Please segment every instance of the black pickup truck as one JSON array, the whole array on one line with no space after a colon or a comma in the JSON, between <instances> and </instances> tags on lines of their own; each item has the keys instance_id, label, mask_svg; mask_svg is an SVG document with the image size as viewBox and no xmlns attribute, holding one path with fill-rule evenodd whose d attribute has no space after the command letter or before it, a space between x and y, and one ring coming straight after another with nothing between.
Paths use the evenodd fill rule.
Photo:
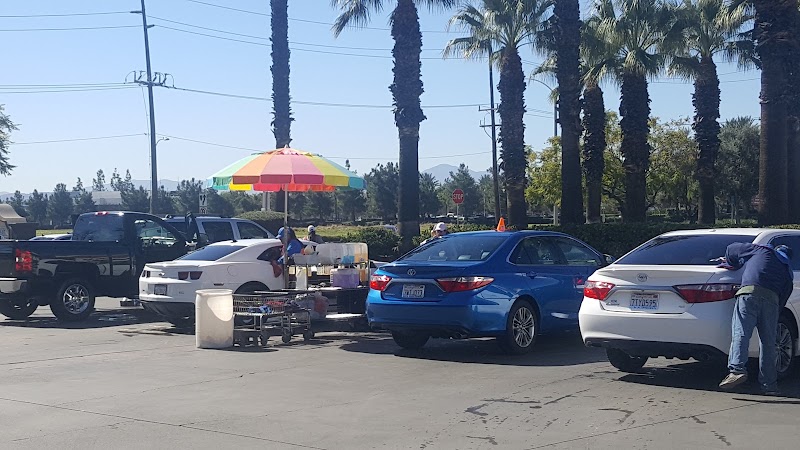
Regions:
<instances>
[{"instance_id":1,"label":"black pickup truck","mask_svg":"<svg viewBox=\"0 0 800 450\"><path fill-rule=\"evenodd\" d=\"M75 222L72 239L63 241L22 241L0 240L0 314L13 319L23 319L29 316L41 305L49 305L54 315L63 321L78 321L86 319L93 311L96 296L133 297L137 296L139 275L147 263L172 260L185 254L194 247L181 232L158 217L147 214L131 212L98 212L81 215Z\"/></svg>"}]
</instances>

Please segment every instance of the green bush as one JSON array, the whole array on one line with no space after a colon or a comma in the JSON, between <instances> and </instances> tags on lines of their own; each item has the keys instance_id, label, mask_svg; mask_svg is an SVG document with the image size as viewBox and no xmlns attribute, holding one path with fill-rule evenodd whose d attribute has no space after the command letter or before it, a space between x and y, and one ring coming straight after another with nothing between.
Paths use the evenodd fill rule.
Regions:
<instances>
[{"instance_id":1,"label":"green bush","mask_svg":"<svg viewBox=\"0 0 800 450\"><path fill-rule=\"evenodd\" d=\"M345 242L362 242L368 244L369 257L372 259L390 261L395 259L398 255L399 236L391 231L381 227L364 227L345 235Z\"/></svg>"},{"instance_id":2,"label":"green bush","mask_svg":"<svg viewBox=\"0 0 800 450\"><path fill-rule=\"evenodd\" d=\"M284 213L272 211L249 211L237 216L237 218L250 220L262 226L274 234L284 225Z\"/></svg>"}]
</instances>

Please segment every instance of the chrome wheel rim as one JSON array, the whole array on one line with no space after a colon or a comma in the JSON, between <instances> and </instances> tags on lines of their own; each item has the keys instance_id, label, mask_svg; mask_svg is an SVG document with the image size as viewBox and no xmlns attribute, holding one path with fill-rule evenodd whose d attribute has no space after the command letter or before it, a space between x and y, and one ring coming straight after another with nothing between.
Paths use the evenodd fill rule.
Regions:
<instances>
[{"instance_id":1,"label":"chrome wheel rim","mask_svg":"<svg viewBox=\"0 0 800 450\"><path fill-rule=\"evenodd\" d=\"M522 348L530 346L533 341L534 335L534 327L535 327L533 314L531 312L527 307L520 307L516 312L512 320L512 326L514 339L517 345Z\"/></svg>"},{"instance_id":2,"label":"chrome wheel rim","mask_svg":"<svg viewBox=\"0 0 800 450\"><path fill-rule=\"evenodd\" d=\"M779 322L778 329L778 338L777 342L778 350L777 352L778 356L778 362L777 366L778 372L782 373L788 370L791 365L793 358L793 339L790 329L784 324Z\"/></svg>"},{"instance_id":3,"label":"chrome wheel rim","mask_svg":"<svg viewBox=\"0 0 800 450\"><path fill-rule=\"evenodd\" d=\"M72 284L64 292L62 301L68 312L72 314L80 314L86 311L89 306L89 295L88 290L85 286L78 284Z\"/></svg>"}]
</instances>

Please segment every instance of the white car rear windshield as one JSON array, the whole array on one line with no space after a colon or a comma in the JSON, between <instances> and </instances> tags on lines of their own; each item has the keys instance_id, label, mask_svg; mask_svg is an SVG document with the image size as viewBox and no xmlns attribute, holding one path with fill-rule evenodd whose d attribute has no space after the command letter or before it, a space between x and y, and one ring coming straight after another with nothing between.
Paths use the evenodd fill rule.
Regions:
<instances>
[{"instance_id":1,"label":"white car rear windshield","mask_svg":"<svg viewBox=\"0 0 800 450\"><path fill-rule=\"evenodd\" d=\"M712 260L724 256L728 245L735 243L751 243L756 236L748 235L703 234L699 235L687 235L659 236L647 242L619 260L614 264L631 265L716 265L720 263Z\"/></svg>"},{"instance_id":2,"label":"white car rear windshield","mask_svg":"<svg viewBox=\"0 0 800 450\"><path fill-rule=\"evenodd\" d=\"M233 253L246 247L243 246L229 245L214 245L212 246L208 246L179 258L177 259L184 260L211 261L216 261Z\"/></svg>"}]
</instances>

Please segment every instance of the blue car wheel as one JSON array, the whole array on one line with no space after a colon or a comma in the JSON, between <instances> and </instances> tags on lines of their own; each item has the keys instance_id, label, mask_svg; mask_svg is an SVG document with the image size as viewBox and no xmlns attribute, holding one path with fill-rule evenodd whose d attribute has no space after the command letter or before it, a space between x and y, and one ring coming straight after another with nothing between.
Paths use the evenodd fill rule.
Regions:
<instances>
[{"instance_id":1,"label":"blue car wheel","mask_svg":"<svg viewBox=\"0 0 800 450\"><path fill-rule=\"evenodd\" d=\"M422 332L412 331L392 331L392 337L396 344L405 349L420 349L426 344L430 337L428 334Z\"/></svg>"},{"instance_id":2,"label":"blue car wheel","mask_svg":"<svg viewBox=\"0 0 800 450\"><path fill-rule=\"evenodd\" d=\"M499 343L503 349L513 354L524 354L530 352L533 348L535 342L537 331L537 323L538 319L535 310L529 302L522 300L515 303L509 313L507 327L505 334L499 338Z\"/></svg>"}]
</instances>

